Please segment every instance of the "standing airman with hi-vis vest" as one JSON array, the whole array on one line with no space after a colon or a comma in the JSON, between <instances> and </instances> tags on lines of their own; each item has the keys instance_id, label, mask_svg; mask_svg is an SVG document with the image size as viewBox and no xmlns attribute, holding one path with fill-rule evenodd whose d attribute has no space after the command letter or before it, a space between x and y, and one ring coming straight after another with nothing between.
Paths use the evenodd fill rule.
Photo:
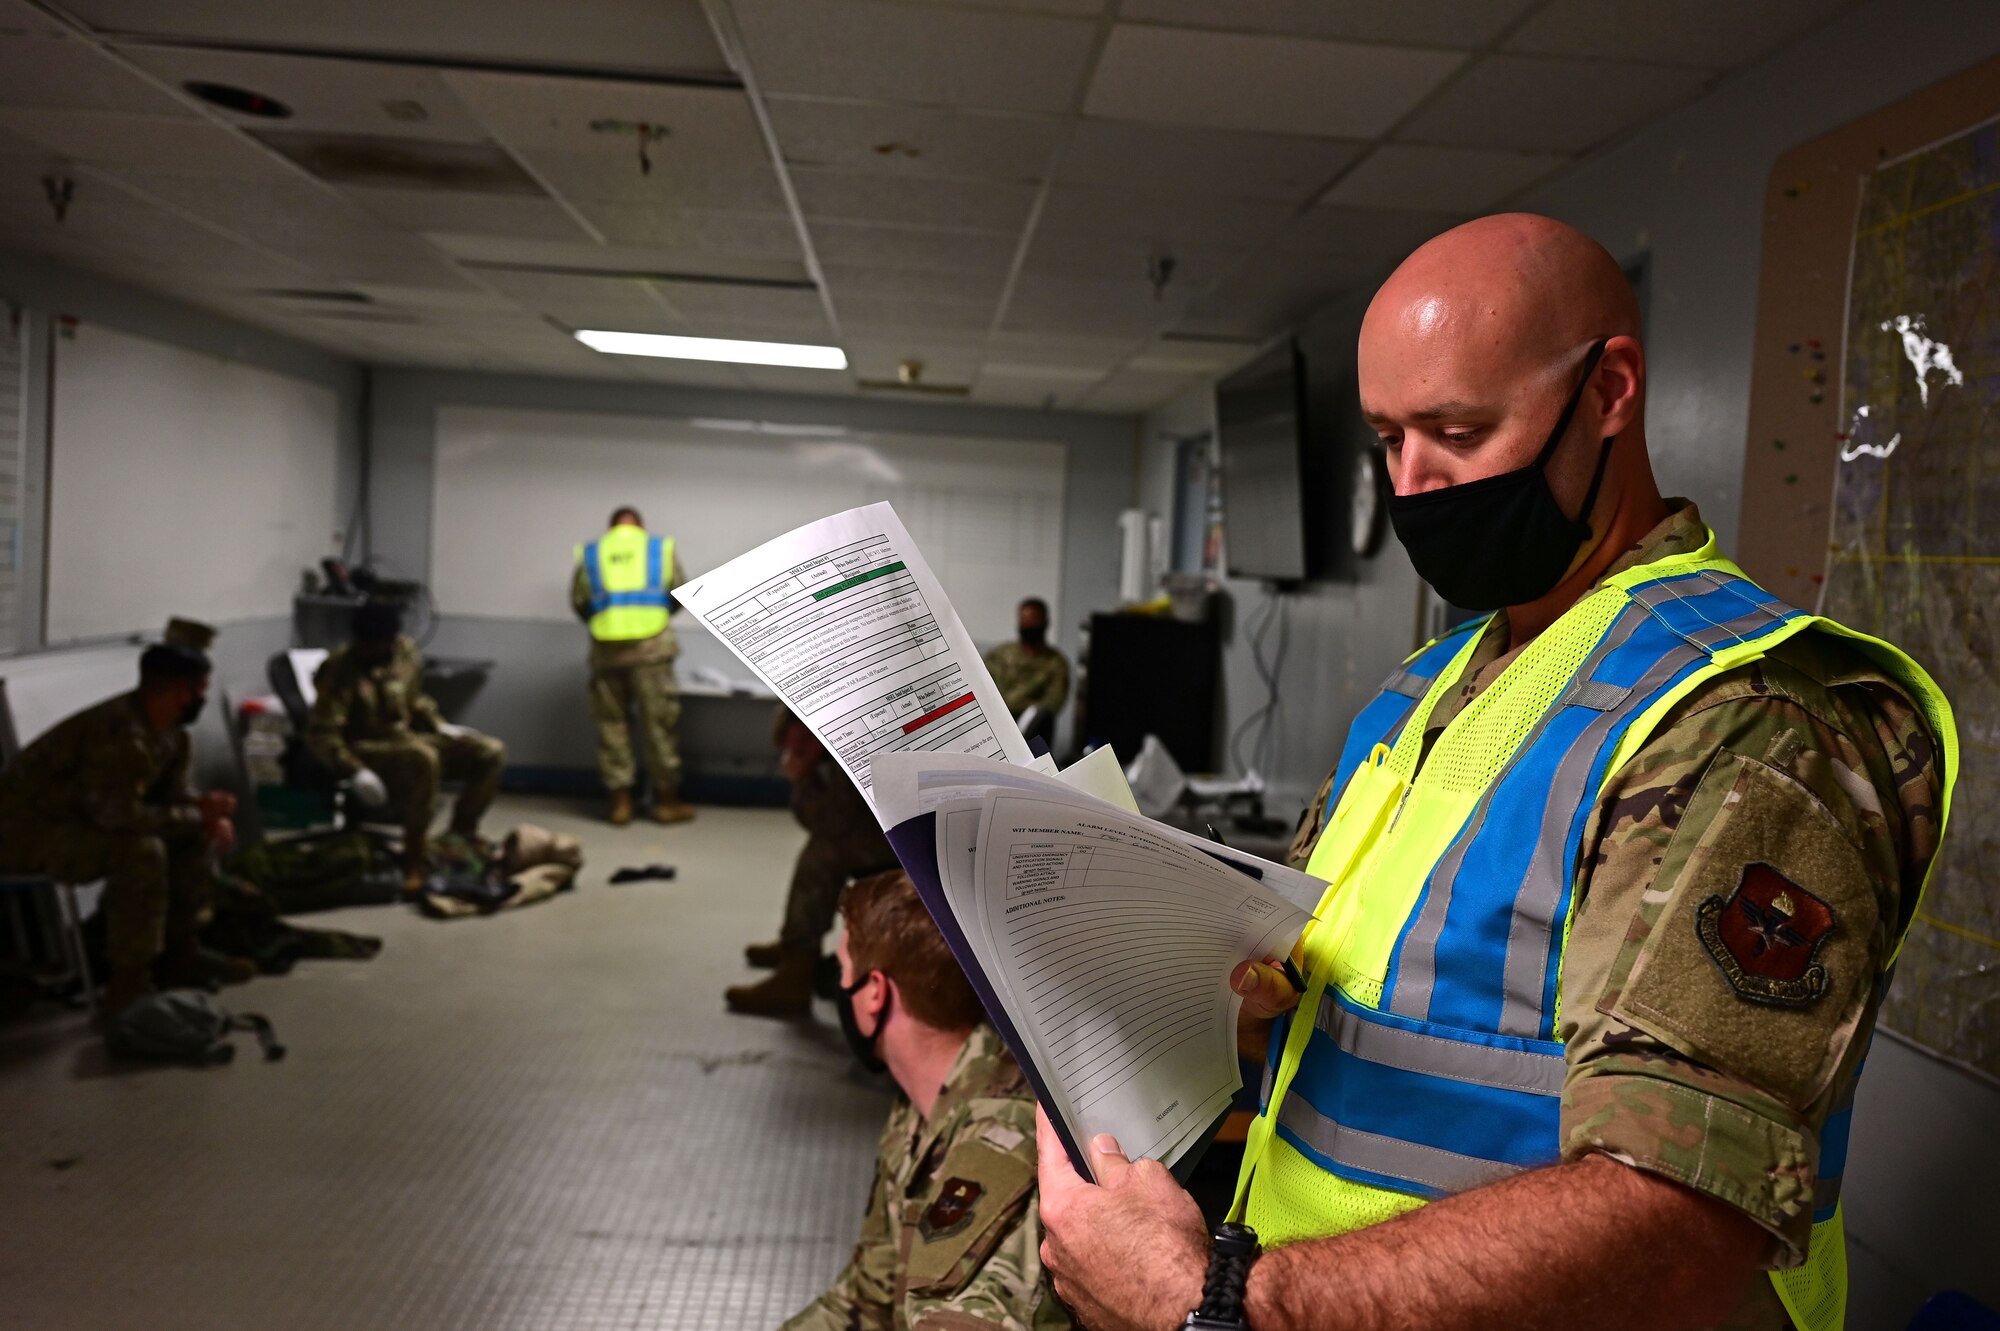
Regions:
<instances>
[{"instance_id":1,"label":"standing airman with hi-vis vest","mask_svg":"<svg viewBox=\"0 0 2000 1331\"><path fill-rule=\"evenodd\" d=\"M609 819L615 826L629 823L633 815L633 790L637 777L630 727L634 711L653 795L655 820L668 824L692 819L695 810L680 799L681 765L676 734L680 705L674 665L678 647L670 623L672 589L686 581L671 538L649 535L636 508L623 507L614 512L608 532L577 550L570 602L592 634L590 700L598 737L600 775L611 796Z\"/></svg>"},{"instance_id":2,"label":"standing airman with hi-vis vest","mask_svg":"<svg viewBox=\"0 0 2000 1331\"><path fill-rule=\"evenodd\" d=\"M1207 1326L1275 1331L1527 1327L1838 1331L1845 1321L1846 1265L1840 1196L1854 1095L1881 1001L1943 836L1958 757L1949 703L1905 653L1770 596L1725 557L1691 502L1661 497L1646 452L1640 309L1616 261L1580 231L1516 213L1469 222L1421 246L1377 293L1360 327L1358 389L1395 484L1389 514L1416 570L1453 604L1494 613L1463 625L1408 658L1356 717L1338 763L1303 821L1294 853L1329 884L1295 956L1302 992L1274 962L1244 964L1231 978L1254 1034L1268 1033L1267 1071L1235 1199L1217 1280L1198 1211L1163 1168L1094 1142L1096 1184L1079 1178L1046 1127L1040 1159L1044 1257L1059 1293L1094 1331L1175 1325L1201 1300Z\"/></svg>"}]
</instances>

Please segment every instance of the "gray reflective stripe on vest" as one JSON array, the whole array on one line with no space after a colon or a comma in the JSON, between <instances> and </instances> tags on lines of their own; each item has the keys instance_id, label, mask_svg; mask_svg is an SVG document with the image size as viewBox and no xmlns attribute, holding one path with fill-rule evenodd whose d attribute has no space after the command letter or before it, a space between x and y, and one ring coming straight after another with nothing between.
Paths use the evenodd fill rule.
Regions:
<instances>
[{"instance_id":1,"label":"gray reflective stripe on vest","mask_svg":"<svg viewBox=\"0 0 2000 1331\"><path fill-rule=\"evenodd\" d=\"M1313 1110L1301 1096L1288 1096L1278 1115L1278 1125L1290 1131L1314 1151L1338 1165L1423 1184L1446 1193L1463 1192L1522 1172L1519 1167L1389 1138L1343 1126Z\"/></svg>"},{"instance_id":2,"label":"gray reflective stripe on vest","mask_svg":"<svg viewBox=\"0 0 2000 1331\"><path fill-rule=\"evenodd\" d=\"M1414 674L1406 668L1400 668L1384 682L1381 692L1393 693L1414 699L1421 699L1436 676L1422 676Z\"/></svg>"},{"instance_id":3,"label":"gray reflective stripe on vest","mask_svg":"<svg viewBox=\"0 0 2000 1331\"><path fill-rule=\"evenodd\" d=\"M1500 1034L1540 1038L1547 1014L1543 1010L1556 916L1575 867L1562 859L1575 811L1593 804L1595 793L1587 784L1600 751L1609 734L1633 708L1667 684L1677 674L1706 656L1692 646L1671 650L1629 690L1626 702L1594 719L1577 737L1558 765L1528 870L1517 892L1504 961ZM1723 640L1741 637L1783 618L1762 605L1699 635L1724 634Z\"/></svg>"},{"instance_id":4,"label":"gray reflective stripe on vest","mask_svg":"<svg viewBox=\"0 0 2000 1331\"><path fill-rule=\"evenodd\" d=\"M1418 915L1402 945L1394 990L1386 996L1385 1007L1400 1016L1427 1019L1435 985L1436 947L1449 912L1453 884L1468 848L1481 830L1500 782L1497 777L1485 790L1473 812L1434 869ZM1647 611L1630 606L1615 619L1598 644L1575 673L1578 679L1587 679L1610 653L1625 643L1649 617ZM1516 756L1534 746L1559 708L1550 707L1516 749Z\"/></svg>"},{"instance_id":5,"label":"gray reflective stripe on vest","mask_svg":"<svg viewBox=\"0 0 2000 1331\"><path fill-rule=\"evenodd\" d=\"M1324 994L1316 1016L1316 1027L1350 1055L1384 1066L1498 1089L1552 1096L1560 1096L1568 1067L1561 1052L1539 1053L1444 1039L1367 1020L1342 1006L1331 992Z\"/></svg>"}]
</instances>

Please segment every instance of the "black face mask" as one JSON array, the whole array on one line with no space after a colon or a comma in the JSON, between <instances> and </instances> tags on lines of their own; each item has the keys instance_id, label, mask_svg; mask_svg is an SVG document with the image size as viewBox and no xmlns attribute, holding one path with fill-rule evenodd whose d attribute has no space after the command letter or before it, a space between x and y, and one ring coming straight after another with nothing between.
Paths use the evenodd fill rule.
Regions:
<instances>
[{"instance_id":1,"label":"black face mask","mask_svg":"<svg viewBox=\"0 0 2000 1331\"><path fill-rule=\"evenodd\" d=\"M1547 482L1546 467L1563 439L1606 343L1602 339L1592 345L1579 383L1536 459L1524 468L1439 489L1388 499L1392 524L1418 572L1448 603L1481 612L1533 602L1556 586L1591 533L1589 521L1614 440L1606 438L1579 517L1565 516Z\"/></svg>"},{"instance_id":2,"label":"black face mask","mask_svg":"<svg viewBox=\"0 0 2000 1331\"><path fill-rule=\"evenodd\" d=\"M879 1075L887 1070L887 1064L876 1051L882 1027L888 1013L888 1001L877 1018L876 1032L865 1037L860 1033L853 1005L854 995L867 983L868 975L864 975L852 985L841 988L835 1001L840 1027L850 1050L862 1067L870 1073Z\"/></svg>"},{"instance_id":3,"label":"black face mask","mask_svg":"<svg viewBox=\"0 0 2000 1331\"><path fill-rule=\"evenodd\" d=\"M1023 626L1018 629L1019 641L1023 644L1032 647L1040 647L1045 644L1047 635L1047 625L1037 625L1035 626Z\"/></svg>"},{"instance_id":4,"label":"black face mask","mask_svg":"<svg viewBox=\"0 0 2000 1331\"><path fill-rule=\"evenodd\" d=\"M190 700L183 708L178 719L178 723L182 728L192 727L203 712L207 701L206 695L200 695Z\"/></svg>"}]
</instances>

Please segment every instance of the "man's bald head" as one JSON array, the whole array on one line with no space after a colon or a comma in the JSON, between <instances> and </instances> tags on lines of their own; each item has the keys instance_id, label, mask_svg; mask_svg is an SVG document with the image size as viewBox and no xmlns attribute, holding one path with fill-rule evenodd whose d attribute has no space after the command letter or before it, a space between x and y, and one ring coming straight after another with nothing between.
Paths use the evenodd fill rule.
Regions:
<instances>
[{"instance_id":1,"label":"man's bald head","mask_svg":"<svg viewBox=\"0 0 2000 1331\"><path fill-rule=\"evenodd\" d=\"M1640 335L1638 300L1619 265L1603 247L1576 228L1535 214L1511 213L1479 218L1438 235L1411 254L1377 292L1364 319L1361 340L1362 364L1383 356L1462 365L1467 371L1503 374L1545 373L1597 338Z\"/></svg>"},{"instance_id":2,"label":"man's bald head","mask_svg":"<svg viewBox=\"0 0 2000 1331\"><path fill-rule=\"evenodd\" d=\"M1364 317L1358 348L1359 388L1363 413L1384 444L1395 493L1406 499L1538 466L1561 520L1583 525L1590 534L1571 573L1581 577L1665 513L1647 459L1643 415L1645 367L1637 299L1615 259L1584 233L1547 217L1516 213L1479 218L1437 236L1410 255L1377 292ZM1505 551L1485 550L1479 558L1506 558Z\"/></svg>"}]
</instances>

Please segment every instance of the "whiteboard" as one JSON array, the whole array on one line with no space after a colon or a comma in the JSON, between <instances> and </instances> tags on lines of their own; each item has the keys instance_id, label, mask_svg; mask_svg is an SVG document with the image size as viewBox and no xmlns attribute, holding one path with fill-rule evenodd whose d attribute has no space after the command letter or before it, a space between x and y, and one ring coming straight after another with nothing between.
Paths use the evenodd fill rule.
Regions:
<instances>
[{"instance_id":1,"label":"whiteboard","mask_svg":"<svg viewBox=\"0 0 2000 1331\"><path fill-rule=\"evenodd\" d=\"M215 623L288 614L300 571L333 551L340 405L332 388L83 322L55 342L49 497L47 639L52 643L160 629L175 614Z\"/></svg>"},{"instance_id":2,"label":"whiteboard","mask_svg":"<svg viewBox=\"0 0 2000 1331\"><path fill-rule=\"evenodd\" d=\"M1058 624L1066 448L1060 443L888 433L752 422L446 406L437 409L431 560L432 586L442 612L452 615L574 622L568 599L576 546L602 534L612 509L627 503L641 510L652 533L671 536L689 576L719 565L798 525L879 499L891 502L917 541L975 640L1012 638L1016 605L1024 596L1042 596Z\"/></svg>"}]
</instances>

